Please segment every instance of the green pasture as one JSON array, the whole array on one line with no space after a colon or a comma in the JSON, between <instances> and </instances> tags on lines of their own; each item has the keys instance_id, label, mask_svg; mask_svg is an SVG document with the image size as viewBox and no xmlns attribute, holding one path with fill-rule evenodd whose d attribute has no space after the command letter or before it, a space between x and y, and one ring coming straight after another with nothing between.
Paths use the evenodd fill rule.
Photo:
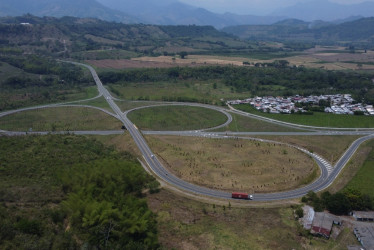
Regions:
<instances>
[{"instance_id":1,"label":"green pasture","mask_svg":"<svg viewBox=\"0 0 374 250\"><path fill-rule=\"evenodd\" d=\"M139 128L143 130L153 130L162 131L173 130L177 131L182 130L194 130L214 127L222 124L226 122L227 118L224 114L210 109L197 107L185 106L162 106L156 107L142 109L131 112L128 116L131 121Z\"/></svg>"},{"instance_id":2,"label":"green pasture","mask_svg":"<svg viewBox=\"0 0 374 250\"><path fill-rule=\"evenodd\" d=\"M293 114L272 114L261 112L257 110L251 106L246 104L242 104L240 105L234 105L233 107L239 110L269 118L290 123L312 126L325 127L348 128L374 128L374 116L364 116L344 115L340 115L318 112L314 112L313 115Z\"/></svg>"},{"instance_id":3,"label":"green pasture","mask_svg":"<svg viewBox=\"0 0 374 250\"><path fill-rule=\"evenodd\" d=\"M367 146L371 147L371 151L369 155L365 161L363 165L356 174L346 187L347 188L352 188L356 190L360 190L362 193L367 194L374 198L374 142L373 140L369 142L368 141Z\"/></svg>"},{"instance_id":4,"label":"green pasture","mask_svg":"<svg viewBox=\"0 0 374 250\"><path fill-rule=\"evenodd\" d=\"M121 98L128 100L164 101L179 101L196 102L214 104L222 104L224 100L240 98L246 98L251 94L248 92L237 93L231 88L223 84L221 80L198 81L194 80L178 80L176 81L155 82L133 83L121 85L110 85L111 91Z\"/></svg>"},{"instance_id":5,"label":"green pasture","mask_svg":"<svg viewBox=\"0 0 374 250\"><path fill-rule=\"evenodd\" d=\"M77 107L57 107L55 108L49 108L25 111L5 116L0 118L0 129L11 131L67 131L90 130L120 130L122 125L120 121L113 117L99 110Z\"/></svg>"}]
</instances>

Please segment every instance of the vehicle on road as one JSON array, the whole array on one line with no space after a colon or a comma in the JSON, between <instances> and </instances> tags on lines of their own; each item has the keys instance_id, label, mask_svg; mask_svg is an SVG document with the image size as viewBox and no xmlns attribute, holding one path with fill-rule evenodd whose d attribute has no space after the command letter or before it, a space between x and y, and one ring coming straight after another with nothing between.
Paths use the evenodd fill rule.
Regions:
<instances>
[{"instance_id":1,"label":"vehicle on road","mask_svg":"<svg viewBox=\"0 0 374 250\"><path fill-rule=\"evenodd\" d=\"M253 199L253 195L250 195L246 193L233 192L232 194L232 198L237 199L245 199L249 200L247 199L251 200Z\"/></svg>"}]
</instances>

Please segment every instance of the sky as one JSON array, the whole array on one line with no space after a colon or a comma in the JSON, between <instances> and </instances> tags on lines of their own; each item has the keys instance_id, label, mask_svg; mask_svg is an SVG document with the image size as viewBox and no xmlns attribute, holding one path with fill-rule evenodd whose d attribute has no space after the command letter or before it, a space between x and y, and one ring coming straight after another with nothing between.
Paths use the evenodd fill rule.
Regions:
<instances>
[{"instance_id":1,"label":"sky","mask_svg":"<svg viewBox=\"0 0 374 250\"><path fill-rule=\"evenodd\" d=\"M263 15L270 14L277 9L285 7L291 6L299 2L307 2L312 0L178 0L181 2L195 6L205 8L211 11L219 13L223 13L228 12L240 14L250 14ZM356 4L361 2L370 1L374 1L374 0L331 0L329 1L344 4Z\"/></svg>"}]
</instances>

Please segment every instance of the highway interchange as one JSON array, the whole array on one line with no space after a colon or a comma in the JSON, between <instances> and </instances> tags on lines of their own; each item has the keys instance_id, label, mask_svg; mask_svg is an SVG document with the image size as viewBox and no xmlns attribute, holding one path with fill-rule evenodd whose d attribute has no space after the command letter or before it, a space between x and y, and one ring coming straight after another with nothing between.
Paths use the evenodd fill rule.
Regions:
<instances>
[{"instance_id":1,"label":"highway interchange","mask_svg":"<svg viewBox=\"0 0 374 250\"><path fill-rule=\"evenodd\" d=\"M254 194L254 201L270 201L299 198L310 191L318 192L330 186L353 155L361 144L366 141L374 138L374 131L371 129L346 129L324 128L291 124L270 119L250 114L237 110L230 106L230 112L243 115L288 127L311 130L312 132L244 132L239 133L213 132L207 132L207 128L199 130L189 131L141 131L131 122L127 116L129 112L144 108L154 107L155 105L136 108L123 112L121 110L115 102L115 99L102 84L96 72L91 66L79 63L71 62L89 69L98 88L99 94L96 98L103 96L114 112L113 114L104 109L96 108L119 119L124 125L134 140L150 170L156 176L164 182L178 189L188 193L222 199L231 199L231 193L207 188L192 184L180 179L168 171L161 163L150 149L142 134L174 135L183 136L197 136L211 138L219 138L226 139L233 138L251 140L256 140L274 143L280 143L275 141L252 138L247 136L260 135L362 135L362 137L353 142L334 167L321 157L295 145L284 144L289 146L294 147L311 156L316 162L321 170L321 175L317 180L306 186L293 190L275 193L258 193ZM227 109L215 106L192 103L164 103L156 106L173 105L186 105L212 109L221 112L226 115L227 121L223 124L210 130L227 126L232 121L232 117ZM56 104L29 108L26 108L0 113L0 117L18 112L39 108L59 107L63 104ZM72 131L76 134L101 134L103 135L124 133L120 131ZM13 132L0 130L0 134L15 135L26 134L22 132ZM69 103L70 106L74 106L93 107ZM48 132L34 132L38 134L44 134Z\"/></svg>"}]
</instances>

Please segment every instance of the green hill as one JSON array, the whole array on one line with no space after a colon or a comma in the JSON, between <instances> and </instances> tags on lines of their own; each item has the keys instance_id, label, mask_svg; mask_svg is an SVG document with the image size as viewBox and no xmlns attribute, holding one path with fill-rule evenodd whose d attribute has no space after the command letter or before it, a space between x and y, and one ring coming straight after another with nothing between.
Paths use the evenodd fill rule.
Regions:
<instances>
[{"instance_id":1,"label":"green hill","mask_svg":"<svg viewBox=\"0 0 374 250\"><path fill-rule=\"evenodd\" d=\"M50 17L45 17L41 18L29 15L18 17L14 17L0 18L0 47L16 47L21 48L23 53L42 53L57 56L71 56L75 52L98 50L112 50L117 49L134 52L140 55L160 55L164 53L177 53L183 51L202 53L215 50L220 51L225 48L235 49L248 48L248 42L239 41L231 35L225 33L217 30L211 26L197 26L193 25L185 26L163 26L136 24L131 25L119 23L102 21L97 19L86 18L82 19L71 17L56 18Z\"/></svg>"}]
</instances>

